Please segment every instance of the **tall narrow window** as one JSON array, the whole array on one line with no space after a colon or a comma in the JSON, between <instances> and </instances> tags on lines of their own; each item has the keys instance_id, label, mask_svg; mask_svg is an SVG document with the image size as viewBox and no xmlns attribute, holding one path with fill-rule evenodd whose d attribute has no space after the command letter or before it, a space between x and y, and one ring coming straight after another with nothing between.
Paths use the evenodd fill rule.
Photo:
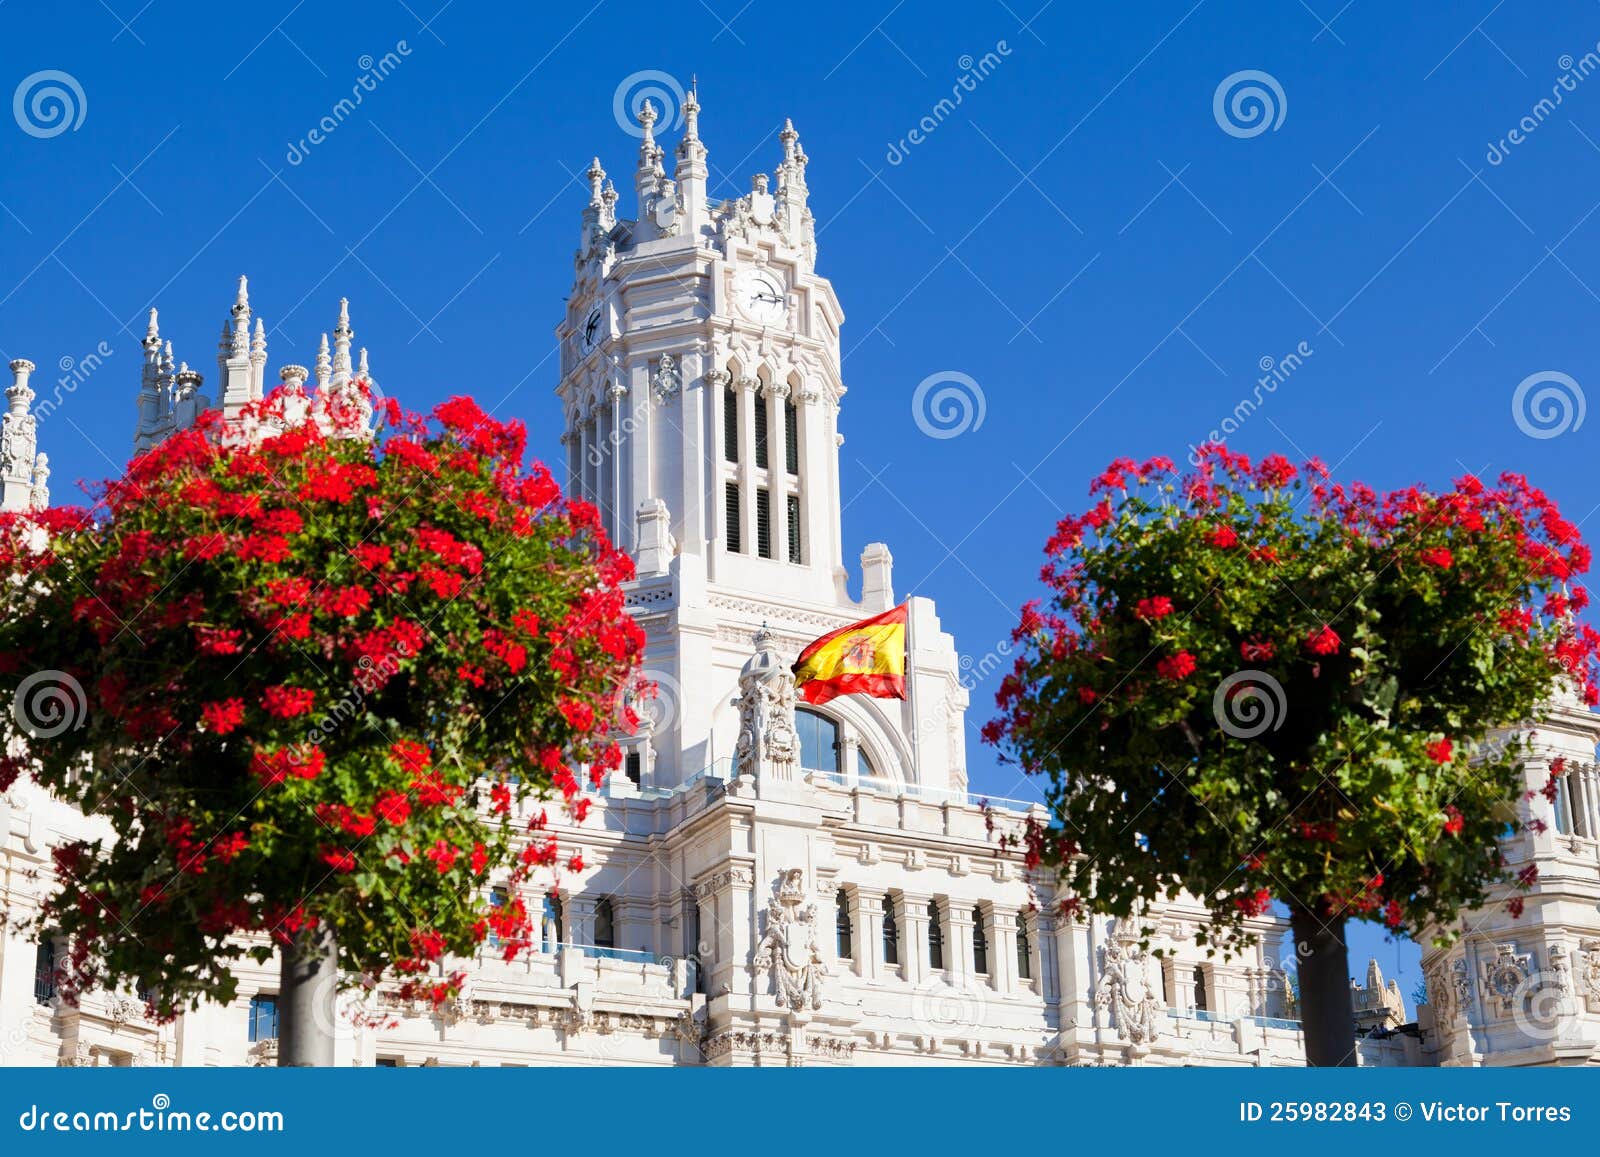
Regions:
<instances>
[{"instance_id":1,"label":"tall narrow window","mask_svg":"<svg viewBox=\"0 0 1600 1157\"><path fill-rule=\"evenodd\" d=\"M558 896L547 894L544 899L541 926L541 950L546 953L554 953L562 942L563 920L562 903Z\"/></svg>"},{"instance_id":2,"label":"tall narrow window","mask_svg":"<svg viewBox=\"0 0 1600 1157\"><path fill-rule=\"evenodd\" d=\"M803 564L801 527L800 523L801 513L800 498L794 494L786 497L787 515L788 561L793 564Z\"/></svg>"},{"instance_id":3,"label":"tall narrow window","mask_svg":"<svg viewBox=\"0 0 1600 1157\"><path fill-rule=\"evenodd\" d=\"M1194 990L1194 1009L1203 1012L1208 1010L1209 1002L1206 973L1203 967L1196 967L1193 974Z\"/></svg>"},{"instance_id":4,"label":"tall narrow window","mask_svg":"<svg viewBox=\"0 0 1600 1157\"><path fill-rule=\"evenodd\" d=\"M278 1002L276 996L263 996L259 995L251 998L249 1009L248 1040L253 1043L264 1040L276 1039L279 1035Z\"/></svg>"},{"instance_id":5,"label":"tall narrow window","mask_svg":"<svg viewBox=\"0 0 1600 1157\"><path fill-rule=\"evenodd\" d=\"M793 401L786 400L784 404L784 420L785 456L787 473L791 475L799 475L798 411Z\"/></svg>"},{"instance_id":6,"label":"tall narrow window","mask_svg":"<svg viewBox=\"0 0 1600 1157\"><path fill-rule=\"evenodd\" d=\"M802 772L821 772L838 775L843 771L841 760L842 747L839 727L833 720L806 708L796 710L795 724L799 734Z\"/></svg>"},{"instance_id":7,"label":"tall narrow window","mask_svg":"<svg viewBox=\"0 0 1600 1157\"><path fill-rule=\"evenodd\" d=\"M735 482L730 481L725 483L725 528L726 548L730 553L742 553L742 508L740 486Z\"/></svg>"},{"instance_id":8,"label":"tall narrow window","mask_svg":"<svg viewBox=\"0 0 1600 1157\"><path fill-rule=\"evenodd\" d=\"M505 888L499 886L491 888L489 900L491 907L496 908L504 907L509 901L509 894ZM487 942L490 947L497 947L500 943L499 936L491 932L487 938Z\"/></svg>"},{"instance_id":9,"label":"tall narrow window","mask_svg":"<svg viewBox=\"0 0 1600 1157\"><path fill-rule=\"evenodd\" d=\"M837 955L842 960L853 959L853 931L849 908L849 896L845 889L839 889L836 896L836 929Z\"/></svg>"},{"instance_id":10,"label":"tall narrow window","mask_svg":"<svg viewBox=\"0 0 1600 1157\"><path fill-rule=\"evenodd\" d=\"M1032 980L1031 943L1029 928L1025 914L1019 914L1017 922L1017 960L1018 978L1025 980Z\"/></svg>"},{"instance_id":11,"label":"tall narrow window","mask_svg":"<svg viewBox=\"0 0 1600 1157\"><path fill-rule=\"evenodd\" d=\"M944 940L941 914L937 900L929 902L927 911L928 921L928 944L930 968L941 969L945 968L944 957Z\"/></svg>"},{"instance_id":12,"label":"tall narrow window","mask_svg":"<svg viewBox=\"0 0 1600 1157\"><path fill-rule=\"evenodd\" d=\"M34 987L34 995L37 1003L48 1006L56 995L56 955L54 941L45 938L37 945Z\"/></svg>"},{"instance_id":13,"label":"tall narrow window","mask_svg":"<svg viewBox=\"0 0 1600 1157\"><path fill-rule=\"evenodd\" d=\"M885 965L899 965L899 949L898 930L893 898L886 895L882 901L883 913L883 957Z\"/></svg>"},{"instance_id":14,"label":"tall narrow window","mask_svg":"<svg viewBox=\"0 0 1600 1157\"><path fill-rule=\"evenodd\" d=\"M614 948L616 943L614 910L612 902L609 898L601 898L596 904L594 916L594 943L596 947L609 949Z\"/></svg>"},{"instance_id":15,"label":"tall narrow window","mask_svg":"<svg viewBox=\"0 0 1600 1157\"><path fill-rule=\"evenodd\" d=\"M773 559L771 515L771 497L769 489L761 488L757 490L757 546L759 557L766 559Z\"/></svg>"},{"instance_id":16,"label":"tall narrow window","mask_svg":"<svg viewBox=\"0 0 1600 1157\"><path fill-rule=\"evenodd\" d=\"M627 777L636 787L642 784L642 754L636 750L627 754L625 764L625 773Z\"/></svg>"},{"instance_id":17,"label":"tall narrow window","mask_svg":"<svg viewBox=\"0 0 1600 1157\"><path fill-rule=\"evenodd\" d=\"M989 972L988 961L988 943L984 923L984 915L981 909L974 909L973 916L973 947L974 971L980 974L985 974Z\"/></svg>"},{"instance_id":18,"label":"tall narrow window","mask_svg":"<svg viewBox=\"0 0 1600 1157\"><path fill-rule=\"evenodd\" d=\"M754 407L755 464L758 469L766 469L769 464L769 452L768 448L769 432L768 399L758 394L752 396Z\"/></svg>"},{"instance_id":19,"label":"tall narrow window","mask_svg":"<svg viewBox=\"0 0 1600 1157\"><path fill-rule=\"evenodd\" d=\"M740 424L739 419L738 392L731 386L724 391L724 418L723 427L725 460L731 463L739 463Z\"/></svg>"}]
</instances>

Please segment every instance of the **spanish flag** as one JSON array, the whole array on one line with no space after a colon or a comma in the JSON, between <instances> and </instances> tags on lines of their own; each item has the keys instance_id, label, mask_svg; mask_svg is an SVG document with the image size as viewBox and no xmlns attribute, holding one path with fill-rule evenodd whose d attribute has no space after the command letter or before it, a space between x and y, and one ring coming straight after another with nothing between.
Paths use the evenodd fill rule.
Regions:
<instances>
[{"instance_id":1,"label":"spanish flag","mask_svg":"<svg viewBox=\"0 0 1600 1157\"><path fill-rule=\"evenodd\" d=\"M859 694L879 698L906 698L908 604L903 604L883 614L851 625L817 639L802 652L793 668L800 697L812 705L822 705L841 695Z\"/></svg>"}]
</instances>

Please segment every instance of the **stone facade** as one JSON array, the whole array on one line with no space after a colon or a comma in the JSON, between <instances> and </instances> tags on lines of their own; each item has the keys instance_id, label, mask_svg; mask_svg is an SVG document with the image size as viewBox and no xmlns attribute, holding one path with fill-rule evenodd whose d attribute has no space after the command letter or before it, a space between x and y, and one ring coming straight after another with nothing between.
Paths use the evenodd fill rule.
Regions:
<instances>
[{"instance_id":1,"label":"stone facade","mask_svg":"<svg viewBox=\"0 0 1600 1157\"><path fill-rule=\"evenodd\" d=\"M784 125L780 166L739 198L711 201L693 94L669 178L649 107L642 111L634 219L617 216L618 192L594 161L566 315L557 327L568 490L596 502L612 535L639 563L628 604L648 635L647 674L660 689L584 825L558 833L586 864L547 899L536 951L506 964L492 948L470 964L467 990L446 1010L400 1003L388 989L347 993L336 1030L340 1065L904 1065L908 1064L1299 1065L1304 1057L1284 975L1274 958L1287 924L1271 916L1254 921L1258 946L1233 959L1212 959L1194 937L1208 917L1198 902L1173 902L1147 914L1151 943L1125 922L1061 917L1052 879L1028 873L1002 839L1021 830L1028 804L981 800L967 789L967 694L995 666L963 660L930 599L911 598L907 701L842 698L814 711L798 704L790 664L812 638L895 605L893 558L884 544L868 545L853 576L842 550L840 307L830 282L816 273L816 241L798 133ZM48 847L95 824L23 781L0 801L0 882L8 919L0 952L0 1059L9 1064L272 1064L276 969L241 965L239 999L154 1027L132 994L93 994L76 1010L51 999L48 956L23 929L50 884ZM1599 862L1592 811L1587 837L1551 832L1527 852L1571 869L1519 929L1473 930L1464 971L1442 957L1429 963L1460 1022L1424 1015L1421 1040L1399 1031L1392 990L1377 980L1375 1034L1361 1043L1367 1063L1495 1062L1476 1037L1490 995L1537 969L1562 991L1592 1059L1600 1010ZM146 448L210 405L197 372L178 367L151 314L134 447ZM263 392L267 342L242 280L219 346L220 406L231 412ZM352 327L342 304L331 356L325 336L309 406L319 405L368 369L351 365ZM1594 717L1569 710L1560 731L1584 766L1593 809ZM279 377L296 391L313 375L291 365Z\"/></svg>"}]
</instances>

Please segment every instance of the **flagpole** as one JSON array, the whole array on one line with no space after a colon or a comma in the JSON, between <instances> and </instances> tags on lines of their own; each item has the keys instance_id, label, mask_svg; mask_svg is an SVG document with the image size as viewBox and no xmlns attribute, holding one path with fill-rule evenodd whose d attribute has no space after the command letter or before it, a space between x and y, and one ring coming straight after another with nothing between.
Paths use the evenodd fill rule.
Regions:
<instances>
[{"instance_id":1,"label":"flagpole","mask_svg":"<svg viewBox=\"0 0 1600 1157\"><path fill-rule=\"evenodd\" d=\"M913 765L911 778L921 788L920 729L917 711L915 649L915 620L914 596L907 595L906 670L907 711L910 717L909 726Z\"/></svg>"}]
</instances>

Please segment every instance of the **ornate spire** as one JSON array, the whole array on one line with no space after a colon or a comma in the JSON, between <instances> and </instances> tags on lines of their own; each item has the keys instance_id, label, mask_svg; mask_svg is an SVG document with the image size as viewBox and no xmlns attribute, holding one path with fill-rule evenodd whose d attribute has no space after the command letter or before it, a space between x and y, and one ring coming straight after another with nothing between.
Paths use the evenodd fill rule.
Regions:
<instances>
[{"instance_id":1,"label":"ornate spire","mask_svg":"<svg viewBox=\"0 0 1600 1157\"><path fill-rule=\"evenodd\" d=\"M367 347L360 347L358 363L356 371L356 377L366 382L370 388L375 385L370 374L368 355Z\"/></svg>"},{"instance_id":2,"label":"ornate spire","mask_svg":"<svg viewBox=\"0 0 1600 1157\"><path fill-rule=\"evenodd\" d=\"M353 333L350 323L347 298L341 298L338 319L334 331L334 344L332 368L332 377L335 382L343 382L348 380L351 374L351 362L350 355Z\"/></svg>"},{"instance_id":3,"label":"ornate spire","mask_svg":"<svg viewBox=\"0 0 1600 1157\"><path fill-rule=\"evenodd\" d=\"M21 511L30 509L32 504L32 490L35 473L36 419L30 412L30 405L35 395L29 385L29 377L36 367L32 361L17 358L8 364L14 379L5 392L7 407L0 419L0 511Z\"/></svg>"},{"instance_id":4,"label":"ornate spire","mask_svg":"<svg viewBox=\"0 0 1600 1157\"><path fill-rule=\"evenodd\" d=\"M251 312L248 299L247 280L246 276L240 276L235 303L232 308L233 330L231 342L231 356L240 359L247 358L249 351L249 345Z\"/></svg>"},{"instance_id":5,"label":"ornate spire","mask_svg":"<svg viewBox=\"0 0 1600 1157\"><path fill-rule=\"evenodd\" d=\"M265 363L267 356L267 345L264 321L258 317L255 324L255 329L251 347L251 361L259 365Z\"/></svg>"},{"instance_id":6,"label":"ornate spire","mask_svg":"<svg viewBox=\"0 0 1600 1157\"><path fill-rule=\"evenodd\" d=\"M603 202L603 184L607 176L597 156L592 161L590 166L586 173L590 188L590 205L599 209Z\"/></svg>"},{"instance_id":7,"label":"ornate spire","mask_svg":"<svg viewBox=\"0 0 1600 1157\"><path fill-rule=\"evenodd\" d=\"M321 337L319 349L315 365L316 385L319 390L326 387L329 383L332 372L332 365L329 354L329 341L328 336L325 332Z\"/></svg>"}]
</instances>

